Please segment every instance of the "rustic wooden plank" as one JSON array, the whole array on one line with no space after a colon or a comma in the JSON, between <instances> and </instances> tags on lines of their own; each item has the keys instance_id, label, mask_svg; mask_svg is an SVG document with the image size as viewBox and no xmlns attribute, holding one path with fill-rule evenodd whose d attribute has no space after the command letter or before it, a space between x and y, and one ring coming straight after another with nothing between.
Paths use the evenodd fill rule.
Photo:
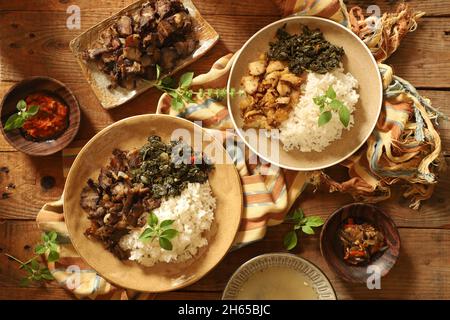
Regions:
<instances>
[{"instance_id":1,"label":"rustic wooden plank","mask_svg":"<svg viewBox=\"0 0 450 320\"><path fill-rule=\"evenodd\" d=\"M61 13L29 12L2 12L0 16L0 24L7 26L0 31L2 58L2 69L0 75L3 80L16 81L31 75L46 75L54 77L63 81L70 85L85 82L77 65L68 48L68 44L79 32L66 29L64 23L65 15ZM398 51L388 62L394 65L398 75L406 78L415 85L421 87L437 88L450 87L450 79L446 75L450 67L450 56L446 54L450 43L450 37L448 33L449 18L425 18L417 31L407 36ZM216 58L230 51L237 51L247 39L260 28L275 20L275 17L261 17L257 19L243 19L238 16L216 16L206 17L222 37L222 41L207 56L191 67L195 71L205 70ZM87 25L92 25L100 20L96 15L85 17ZM423 76L426 74L433 74L433 78Z\"/></svg>"},{"instance_id":2,"label":"rustic wooden plank","mask_svg":"<svg viewBox=\"0 0 450 320\"><path fill-rule=\"evenodd\" d=\"M446 88L450 87L450 79L447 70L450 70L450 56L447 51L450 46L450 27L449 18L424 18L416 31L407 35L397 51L387 62L394 67L395 71L398 76L403 77L412 83L415 87L442 88Z\"/></svg>"},{"instance_id":3,"label":"rustic wooden plank","mask_svg":"<svg viewBox=\"0 0 450 320\"><path fill-rule=\"evenodd\" d=\"M418 11L422 11L426 12L426 16L446 16L450 15L450 5L447 1L435 0L429 0L425 1L421 0L410 0L406 1L411 7ZM382 13L388 11L394 11L400 1L395 1L385 0L381 1L365 0L347 0L348 6L349 9L354 6L360 6L361 8L366 9L370 6L376 5L380 8ZM371 12L367 13L371 15Z\"/></svg>"},{"instance_id":4,"label":"rustic wooden plank","mask_svg":"<svg viewBox=\"0 0 450 320\"><path fill-rule=\"evenodd\" d=\"M400 228L402 246L399 260L388 276L382 279L381 284L382 290L369 290L363 285L354 285L345 283L341 280L329 269L320 253L318 235L301 237L300 246L292 252L311 261L320 267L330 279L337 293L339 299L450 299L450 270L448 266L450 262L449 248L450 244L450 230L440 229L420 229ZM168 299L177 298L181 299L218 298L232 273L244 262L260 254L272 252L280 252L284 251L282 244L283 235L292 227L287 224L269 228L265 238L258 242L228 254L222 262L210 273L196 284L175 293L158 295L157 298ZM20 221L6 221L0 225L0 247L3 253L10 253L22 259L28 258L31 254L30 249L36 242L39 237L39 231L35 223ZM9 292L14 296L19 298L22 294L32 298L32 294L42 297L45 293L38 293L39 290L46 290L33 286L29 289L18 289L17 282L22 275L15 264L1 254L0 259L0 267L2 271L0 277L0 292ZM61 293L51 283L51 292L59 297Z\"/></svg>"},{"instance_id":5,"label":"rustic wooden plank","mask_svg":"<svg viewBox=\"0 0 450 320\"><path fill-rule=\"evenodd\" d=\"M97 2L86 0L58 1L60 0L27 0L23 1L10 1L1 4L0 10L5 11L61 11L65 12L70 5L76 5L80 7L82 14L85 12L94 13L107 16L134 2L134 0L122 0L118 1L110 0L105 0ZM201 13L210 15L221 14L241 15L256 16L261 15L270 16L279 14L279 10L274 1L268 0L264 0L243 2L238 0L216 1L207 1L193 0L194 4L197 6ZM450 4L444 1L438 0L408 0L408 4L416 10L425 11L428 16L446 16L450 15ZM398 3L393 1L385 0L381 1L361 0L350 0L346 2L349 8L357 5L365 9L374 4L378 5L382 12L395 10Z\"/></svg>"},{"instance_id":6,"label":"rustic wooden plank","mask_svg":"<svg viewBox=\"0 0 450 320\"><path fill-rule=\"evenodd\" d=\"M0 152L0 167L5 166L9 168L9 174L0 173L0 219L35 219L37 213L44 203L56 200L61 196L63 188L62 165L61 155L59 153L52 156L44 157L30 157L19 152ZM41 179L45 177L53 177L55 182L55 186L49 189L44 189L41 185ZM7 199L1 199L1 195L9 183L13 183L15 188Z\"/></svg>"},{"instance_id":7,"label":"rustic wooden plank","mask_svg":"<svg viewBox=\"0 0 450 320\"><path fill-rule=\"evenodd\" d=\"M48 12L59 11L66 12L67 8L72 5L80 6L82 21L85 14L90 14L94 13L99 16L107 17L136 1L134 0L105 0L101 1L79 0L62 1L58 0L25 0L21 1L11 1L0 4L0 11L33 11ZM279 10L273 1L267 0L249 1L245 2L238 0L216 1L192 0L202 14L215 15L233 15L256 16L270 16L279 15Z\"/></svg>"},{"instance_id":8,"label":"rustic wooden plank","mask_svg":"<svg viewBox=\"0 0 450 320\"><path fill-rule=\"evenodd\" d=\"M0 12L0 25L6 26L0 30L0 51L2 51L0 77L3 81L17 81L27 76L38 75L47 75L58 79L69 85L86 82L76 61L68 47L69 42L81 32L79 31L67 30L65 26L65 14L57 12L53 13L39 12ZM236 51L244 44L246 40L258 30L276 19L264 16L257 19L243 19L237 16L215 16L210 18L206 18L222 37L221 41L214 47L212 51L190 68L197 72L206 71L217 58L231 51ZM85 17L86 22L83 28L93 25L101 20L97 15ZM237 34L235 30L241 30Z\"/></svg>"}]
</instances>

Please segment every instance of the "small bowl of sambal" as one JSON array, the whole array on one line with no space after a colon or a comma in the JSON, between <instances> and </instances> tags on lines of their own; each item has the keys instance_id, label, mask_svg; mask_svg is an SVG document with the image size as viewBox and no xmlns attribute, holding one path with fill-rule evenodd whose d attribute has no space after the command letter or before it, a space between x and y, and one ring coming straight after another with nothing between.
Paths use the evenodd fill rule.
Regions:
<instances>
[{"instance_id":1,"label":"small bowl of sambal","mask_svg":"<svg viewBox=\"0 0 450 320\"><path fill-rule=\"evenodd\" d=\"M33 156L44 156L53 154L63 149L72 142L78 132L80 121L80 111L78 101L69 88L57 80L47 77L30 77L16 84L6 93L0 105L0 118L1 122L0 129L7 142L17 150Z\"/></svg>"}]
</instances>

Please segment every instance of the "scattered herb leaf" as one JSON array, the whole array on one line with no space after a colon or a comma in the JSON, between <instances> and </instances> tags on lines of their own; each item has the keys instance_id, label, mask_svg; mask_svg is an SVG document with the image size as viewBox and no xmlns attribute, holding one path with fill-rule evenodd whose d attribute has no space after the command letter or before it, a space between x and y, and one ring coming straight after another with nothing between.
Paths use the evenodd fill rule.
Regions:
<instances>
[{"instance_id":1,"label":"scattered herb leaf","mask_svg":"<svg viewBox=\"0 0 450 320\"><path fill-rule=\"evenodd\" d=\"M203 98L208 97L217 100L222 100L226 98L227 94L227 88L207 88L209 89L200 88L196 91L190 89L194 76L194 72L188 72L182 75L177 83L175 79L169 76L160 79L161 73L161 68L158 64L156 67L156 82L155 87L172 97L171 106L175 111L180 111L184 108L186 104L195 102L194 97ZM237 91L232 87L229 92L230 96L233 97L237 94L242 96L246 93L242 90Z\"/></svg>"},{"instance_id":2,"label":"scattered herb leaf","mask_svg":"<svg viewBox=\"0 0 450 320\"><path fill-rule=\"evenodd\" d=\"M297 233L299 229L304 233L310 235L315 233L313 228L322 226L324 222L319 216L313 216L305 217L303 211L300 207L290 215L287 220L293 222L293 230L289 231L284 237L283 242L284 247L288 250L292 250L297 246L298 242L298 237Z\"/></svg>"},{"instance_id":3,"label":"scattered herb leaf","mask_svg":"<svg viewBox=\"0 0 450 320\"><path fill-rule=\"evenodd\" d=\"M25 262L9 254L4 254L8 257L15 262L19 263L19 269L23 270L28 273L25 277L21 279L19 284L23 287L28 286L31 282L35 282L50 281L55 279L49 269L45 266L38 262L38 257L41 255L47 254L47 262L54 262L58 260L59 256L57 242L57 233L53 231L47 233L43 233L41 237L42 243L37 244L34 249L35 256Z\"/></svg>"}]
</instances>

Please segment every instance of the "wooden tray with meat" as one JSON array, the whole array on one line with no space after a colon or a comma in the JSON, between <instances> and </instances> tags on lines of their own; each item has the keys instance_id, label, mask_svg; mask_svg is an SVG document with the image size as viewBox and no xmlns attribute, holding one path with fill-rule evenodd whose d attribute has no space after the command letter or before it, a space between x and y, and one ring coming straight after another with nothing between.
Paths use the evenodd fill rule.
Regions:
<instances>
[{"instance_id":1,"label":"wooden tray with meat","mask_svg":"<svg viewBox=\"0 0 450 320\"><path fill-rule=\"evenodd\" d=\"M200 14L191 0L140 0L129 6L107 19L99 23L70 42L71 51L75 54L85 76L103 107L107 109L119 106L142 93L154 85L156 77L156 66L159 65L162 71L162 76L170 75L185 67L199 58L209 50L219 40L219 35Z\"/></svg>"}]
</instances>

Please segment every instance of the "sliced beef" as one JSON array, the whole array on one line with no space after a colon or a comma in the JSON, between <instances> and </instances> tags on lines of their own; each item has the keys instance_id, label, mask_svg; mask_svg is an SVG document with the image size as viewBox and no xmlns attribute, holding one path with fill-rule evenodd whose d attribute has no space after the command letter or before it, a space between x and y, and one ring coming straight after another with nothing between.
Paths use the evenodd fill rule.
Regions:
<instances>
[{"instance_id":1,"label":"sliced beef","mask_svg":"<svg viewBox=\"0 0 450 320\"><path fill-rule=\"evenodd\" d=\"M116 29L119 35L125 37L131 35L133 32L132 23L132 19L129 17L125 15L120 17L116 24Z\"/></svg>"}]
</instances>

